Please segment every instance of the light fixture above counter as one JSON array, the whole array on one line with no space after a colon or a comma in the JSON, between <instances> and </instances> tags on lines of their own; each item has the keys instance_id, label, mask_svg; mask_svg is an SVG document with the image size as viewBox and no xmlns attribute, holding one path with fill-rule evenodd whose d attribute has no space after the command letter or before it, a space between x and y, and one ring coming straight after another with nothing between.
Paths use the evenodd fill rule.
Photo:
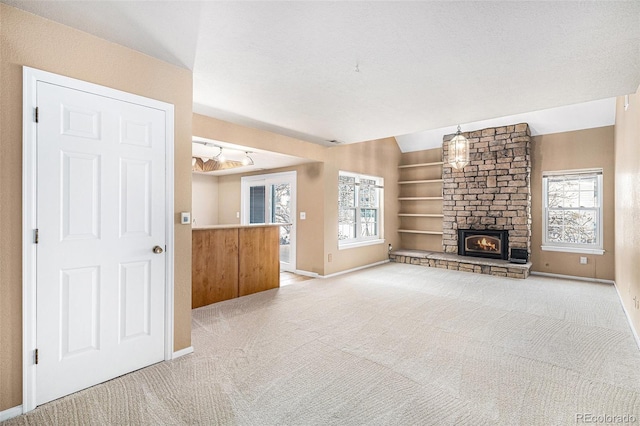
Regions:
<instances>
[{"instance_id":1,"label":"light fixture above counter","mask_svg":"<svg viewBox=\"0 0 640 426\"><path fill-rule=\"evenodd\" d=\"M240 145L229 142L192 136L192 173L213 176L247 173L295 166L313 161L305 158L293 156L277 152L261 149L246 145Z\"/></svg>"},{"instance_id":2,"label":"light fixture above counter","mask_svg":"<svg viewBox=\"0 0 640 426\"><path fill-rule=\"evenodd\" d=\"M245 167L255 166L254 159L249 155L253 152L229 148L224 147L208 141L193 140L192 159L192 172L206 173Z\"/></svg>"}]
</instances>

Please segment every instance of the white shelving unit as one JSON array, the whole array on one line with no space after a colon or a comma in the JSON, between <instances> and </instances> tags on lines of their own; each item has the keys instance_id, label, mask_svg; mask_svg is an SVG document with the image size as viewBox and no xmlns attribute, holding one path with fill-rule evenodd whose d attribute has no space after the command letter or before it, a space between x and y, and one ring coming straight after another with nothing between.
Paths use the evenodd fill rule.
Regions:
<instances>
[{"instance_id":1,"label":"white shelving unit","mask_svg":"<svg viewBox=\"0 0 640 426\"><path fill-rule=\"evenodd\" d=\"M400 195L398 199L400 203L400 212L398 216L400 220L400 228L398 232L415 236L409 237L406 243L403 238L403 249L417 249L411 245L421 246L426 244L432 247L442 247L442 220L437 220L443 218L441 202L443 198L442 193L442 167L444 163L440 162L427 162L399 165L399 175ZM415 240L417 238L436 239L431 241Z\"/></svg>"}]
</instances>

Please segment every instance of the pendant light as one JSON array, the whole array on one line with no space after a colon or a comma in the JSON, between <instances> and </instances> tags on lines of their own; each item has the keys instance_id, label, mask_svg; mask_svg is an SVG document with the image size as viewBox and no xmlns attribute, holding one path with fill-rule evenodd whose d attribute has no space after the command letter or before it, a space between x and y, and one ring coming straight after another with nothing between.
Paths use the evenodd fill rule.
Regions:
<instances>
[{"instance_id":1,"label":"pendant light","mask_svg":"<svg viewBox=\"0 0 640 426\"><path fill-rule=\"evenodd\" d=\"M448 163L454 168L460 170L469 163L469 140L462 135L460 126L458 124L456 135L449 141L448 156Z\"/></svg>"}]
</instances>

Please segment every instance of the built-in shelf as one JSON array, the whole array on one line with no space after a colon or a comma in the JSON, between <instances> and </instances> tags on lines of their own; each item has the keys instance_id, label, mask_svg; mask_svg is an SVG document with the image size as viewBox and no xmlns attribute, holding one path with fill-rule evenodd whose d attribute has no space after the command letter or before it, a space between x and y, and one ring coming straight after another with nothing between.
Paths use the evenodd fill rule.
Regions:
<instances>
[{"instance_id":1,"label":"built-in shelf","mask_svg":"<svg viewBox=\"0 0 640 426\"><path fill-rule=\"evenodd\" d=\"M404 168L423 167L435 166L444 164L444 162L431 162L429 163L421 163L405 165L401 165L397 168L403 169Z\"/></svg>"},{"instance_id":2,"label":"built-in shelf","mask_svg":"<svg viewBox=\"0 0 640 426\"><path fill-rule=\"evenodd\" d=\"M402 184L414 184L433 183L442 183L443 181L443 179L429 179L428 180L424 180L404 181L400 181L397 183Z\"/></svg>"},{"instance_id":3,"label":"built-in shelf","mask_svg":"<svg viewBox=\"0 0 640 426\"><path fill-rule=\"evenodd\" d=\"M432 201L443 200L442 191L443 180L440 171L443 161L427 162L399 165L399 172L400 178L398 183L401 187L401 195L398 200L407 204L402 210L408 210L412 213L397 213L401 223L399 233L408 234L402 241L409 249L413 245L424 246L424 245L437 247L437 239L442 239L442 226L437 221L445 216L439 212L431 213L438 204L433 204ZM425 220L421 218L436 218L436 220ZM429 170L430 166L436 170Z\"/></svg>"},{"instance_id":4,"label":"built-in shelf","mask_svg":"<svg viewBox=\"0 0 640 426\"><path fill-rule=\"evenodd\" d=\"M444 233L441 231L435 231L419 230L399 229L398 232L405 233L423 234L434 235L441 235Z\"/></svg>"}]
</instances>

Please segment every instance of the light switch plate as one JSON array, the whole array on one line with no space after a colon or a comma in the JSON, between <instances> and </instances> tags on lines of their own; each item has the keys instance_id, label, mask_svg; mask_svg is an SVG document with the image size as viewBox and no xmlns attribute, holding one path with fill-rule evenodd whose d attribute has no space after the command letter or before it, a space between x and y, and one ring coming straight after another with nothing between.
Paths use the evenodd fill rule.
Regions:
<instances>
[{"instance_id":1,"label":"light switch plate","mask_svg":"<svg viewBox=\"0 0 640 426\"><path fill-rule=\"evenodd\" d=\"M300 212L300 220L305 220L306 218L306 212Z\"/></svg>"},{"instance_id":2,"label":"light switch plate","mask_svg":"<svg viewBox=\"0 0 640 426\"><path fill-rule=\"evenodd\" d=\"M190 212L181 212L181 224L189 224L191 223L191 219Z\"/></svg>"}]
</instances>

